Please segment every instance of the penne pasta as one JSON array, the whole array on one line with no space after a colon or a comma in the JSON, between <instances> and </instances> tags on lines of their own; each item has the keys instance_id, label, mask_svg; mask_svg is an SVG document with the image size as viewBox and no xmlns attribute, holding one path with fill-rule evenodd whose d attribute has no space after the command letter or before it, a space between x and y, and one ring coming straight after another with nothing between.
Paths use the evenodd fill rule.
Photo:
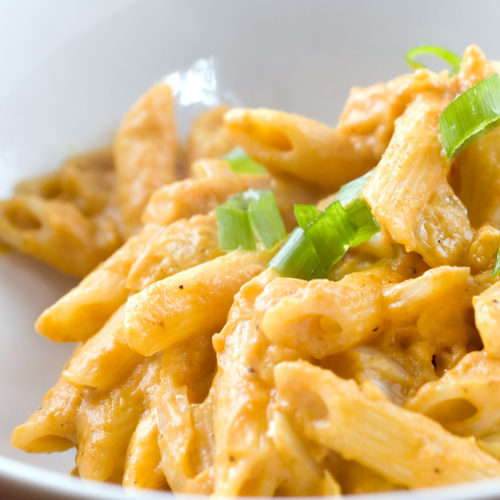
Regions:
<instances>
[{"instance_id":1,"label":"penne pasta","mask_svg":"<svg viewBox=\"0 0 500 500\"><path fill-rule=\"evenodd\" d=\"M497 282L479 295L473 298L473 302L476 324L483 343L485 351L492 356L499 356L500 352L500 282Z\"/></svg>"},{"instance_id":2,"label":"penne pasta","mask_svg":"<svg viewBox=\"0 0 500 500\"><path fill-rule=\"evenodd\" d=\"M298 115L267 109L244 109L236 108L227 112L224 117L225 125L252 158L261 163L274 175L286 175L335 191L343 184L352 179L361 175L377 164L378 156L369 140L351 135Z\"/></svg>"},{"instance_id":3,"label":"penne pasta","mask_svg":"<svg viewBox=\"0 0 500 500\"><path fill-rule=\"evenodd\" d=\"M134 106L125 117L117 132L113 147L117 175L118 199L126 235L133 235L139 230L141 214L147 203L151 194L159 187L176 180L176 164L177 142L173 110L174 103L170 87L166 84L157 84L146 93Z\"/></svg>"},{"instance_id":4,"label":"penne pasta","mask_svg":"<svg viewBox=\"0 0 500 500\"><path fill-rule=\"evenodd\" d=\"M91 219L85 216L72 203L56 200L47 200L31 195L16 195L9 200L0 202L0 229L1 239L11 247L35 257L72 276L84 276L115 250L121 243L121 237L112 218L104 214Z\"/></svg>"},{"instance_id":5,"label":"penne pasta","mask_svg":"<svg viewBox=\"0 0 500 500\"><path fill-rule=\"evenodd\" d=\"M435 486L452 483L461 483L499 476L500 463L479 449L474 440L454 436L433 421L423 416L396 406L385 400L373 400L362 392L353 381L345 381L328 371L315 367L304 361L280 363L275 370L276 385L280 395L296 413L298 424L309 438L340 453L346 459L355 460L379 473L390 481L410 487L421 486ZM389 450L386 442L392 442Z\"/></svg>"},{"instance_id":6,"label":"penne pasta","mask_svg":"<svg viewBox=\"0 0 500 500\"><path fill-rule=\"evenodd\" d=\"M141 418L133 434L127 451L123 481L123 486L133 488L141 488L161 490L169 489L166 480L160 465L161 460L160 451L158 443L158 430L154 411L150 410L145 413Z\"/></svg>"},{"instance_id":7,"label":"penne pasta","mask_svg":"<svg viewBox=\"0 0 500 500\"><path fill-rule=\"evenodd\" d=\"M192 166L195 161L206 158L219 158L230 152L237 145L235 139L229 131L225 128L223 120L224 114L231 108L225 104L217 107L209 109L198 116L192 123L186 147L186 159L188 166Z\"/></svg>"},{"instance_id":8,"label":"penne pasta","mask_svg":"<svg viewBox=\"0 0 500 500\"><path fill-rule=\"evenodd\" d=\"M422 255L427 264L434 266L445 265L459 265L465 261L465 254L473 235L465 207L453 192L446 179L450 168L450 163L442 153L442 147L439 141L437 129L439 114L451 99L447 94L419 94L396 123L394 134L380 162L364 188L363 193L374 215L390 234L395 241L404 245L407 251L416 251Z\"/></svg>"},{"instance_id":9,"label":"penne pasta","mask_svg":"<svg viewBox=\"0 0 500 500\"><path fill-rule=\"evenodd\" d=\"M271 251L243 252L235 251L152 284L128 300L125 310L125 331L130 347L141 354L149 356L175 343L203 333L213 333L223 326L234 295L243 284L261 271L272 255Z\"/></svg>"}]
</instances>

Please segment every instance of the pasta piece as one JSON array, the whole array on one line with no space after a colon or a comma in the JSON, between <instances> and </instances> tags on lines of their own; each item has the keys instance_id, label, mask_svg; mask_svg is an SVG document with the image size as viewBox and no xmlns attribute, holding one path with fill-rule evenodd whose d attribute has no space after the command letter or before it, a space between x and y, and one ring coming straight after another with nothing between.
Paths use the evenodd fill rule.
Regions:
<instances>
[{"instance_id":1,"label":"pasta piece","mask_svg":"<svg viewBox=\"0 0 500 500\"><path fill-rule=\"evenodd\" d=\"M469 88L495 73L495 69L494 64L488 61L479 47L475 45L469 45L465 50L460 67L460 71L456 78L459 82L460 92L463 92Z\"/></svg>"},{"instance_id":2,"label":"pasta piece","mask_svg":"<svg viewBox=\"0 0 500 500\"><path fill-rule=\"evenodd\" d=\"M151 223L167 225L180 218L188 218L196 214L207 213L226 200L229 196L252 187L259 189L269 189L269 177L265 175L239 175L233 172L227 163L219 160L203 160L197 163L206 164L216 175L185 179L165 186L154 193L145 211L143 218L144 224Z\"/></svg>"},{"instance_id":3,"label":"pasta piece","mask_svg":"<svg viewBox=\"0 0 500 500\"><path fill-rule=\"evenodd\" d=\"M475 321L485 349L491 356L500 356L500 281L499 281L474 298L473 303L475 315Z\"/></svg>"},{"instance_id":4,"label":"pasta piece","mask_svg":"<svg viewBox=\"0 0 500 500\"><path fill-rule=\"evenodd\" d=\"M287 416L279 411L275 411L270 425L269 432L288 473L276 493L280 495L294 496L313 495L324 495L333 496L340 495L341 491L338 483L327 470L321 468L311 455L301 436L296 432Z\"/></svg>"},{"instance_id":5,"label":"pasta piece","mask_svg":"<svg viewBox=\"0 0 500 500\"><path fill-rule=\"evenodd\" d=\"M424 310L433 304L442 304L449 297L457 307L457 295L464 295L460 303L470 302L474 287L474 283L470 276L470 270L465 267L458 267L442 266L437 268L426 271L423 275L412 280L407 280L386 289L384 293L384 298L387 308L387 319L394 323L415 321Z\"/></svg>"},{"instance_id":6,"label":"pasta piece","mask_svg":"<svg viewBox=\"0 0 500 500\"><path fill-rule=\"evenodd\" d=\"M112 253L121 243L121 237L113 220L106 213L91 219L86 217L71 203L57 200L45 200L32 195L16 195L10 199L0 202L0 233L2 240L15 249L33 256L70 275L82 277L88 273L98 264Z\"/></svg>"},{"instance_id":7,"label":"pasta piece","mask_svg":"<svg viewBox=\"0 0 500 500\"><path fill-rule=\"evenodd\" d=\"M264 175L235 174L226 162L215 160L200 160L193 165L196 177L177 182L163 187L153 194L144 214L143 220L145 224L150 223L167 225L180 218L190 217L195 214L208 213L236 193L250 189L272 189L286 225L290 230L297 224L293 214L293 206L297 203L316 203L320 195L319 191L308 186L304 186L289 178Z\"/></svg>"},{"instance_id":8,"label":"pasta piece","mask_svg":"<svg viewBox=\"0 0 500 500\"><path fill-rule=\"evenodd\" d=\"M213 259L221 255L218 238L218 229L215 214L211 213L207 215L196 215L189 219L181 219L164 228L158 227L157 233L149 239L131 267L126 280L126 287L135 292L139 291L151 284L183 270Z\"/></svg>"},{"instance_id":9,"label":"pasta piece","mask_svg":"<svg viewBox=\"0 0 500 500\"><path fill-rule=\"evenodd\" d=\"M155 405L157 409L160 434L159 442L162 458L162 469L173 491L177 493L189 493L209 494L213 492L212 468L214 460L213 416L214 394L210 386L216 367L215 354L211 345L211 333L181 342L166 350L163 354L161 377L161 383Z\"/></svg>"},{"instance_id":10,"label":"pasta piece","mask_svg":"<svg viewBox=\"0 0 500 500\"><path fill-rule=\"evenodd\" d=\"M15 194L36 196L45 199L50 199L59 198L61 191L60 180L61 174L58 170L53 172L36 177L29 178L21 181L15 186Z\"/></svg>"},{"instance_id":11,"label":"pasta piece","mask_svg":"<svg viewBox=\"0 0 500 500\"><path fill-rule=\"evenodd\" d=\"M498 249L500 246L500 230L496 229L489 225L484 225L477 230L472 241L468 251L468 261L472 272L477 274L488 270L490 275L493 268L496 262Z\"/></svg>"},{"instance_id":12,"label":"pasta piece","mask_svg":"<svg viewBox=\"0 0 500 500\"><path fill-rule=\"evenodd\" d=\"M339 130L346 134L370 137L374 144L374 149L380 156L384 152L394 131L394 122L404 111L417 94L428 90L440 88L444 89L450 87L450 80L447 74L436 74L424 69L419 69L413 73L402 75L385 83L379 83L366 87L353 87L350 92L339 121Z\"/></svg>"},{"instance_id":13,"label":"pasta piece","mask_svg":"<svg viewBox=\"0 0 500 500\"><path fill-rule=\"evenodd\" d=\"M366 467L357 462L344 460L337 453L331 452L326 461L327 468L333 472L339 479L343 495L361 494L382 492L405 489L402 485L397 485L389 481L373 470Z\"/></svg>"},{"instance_id":14,"label":"pasta piece","mask_svg":"<svg viewBox=\"0 0 500 500\"><path fill-rule=\"evenodd\" d=\"M465 207L452 190L447 181L450 164L442 152L442 147L438 135L438 119L441 112L451 99L449 95L429 93L419 94L396 123L394 134L380 162L363 190L364 195L379 223L385 227L395 241L404 245L407 251L416 251L422 255L428 265L437 266L446 264L457 265L465 262L466 252L473 235Z\"/></svg>"},{"instance_id":15,"label":"pasta piece","mask_svg":"<svg viewBox=\"0 0 500 500\"><path fill-rule=\"evenodd\" d=\"M171 88L164 83L156 85L145 94L126 115L116 135L114 143L114 153L118 183L118 199L123 219L125 234L129 236L137 232L140 226L140 218L151 194L158 188L176 179L176 162L177 142L174 118L174 105Z\"/></svg>"},{"instance_id":16,"label":"pasta piece","mask_svg":"<svg viewBox=\"0 0 500 500\"><path fill-rule=\"evenodd\" d=\"M101 389L109 389L118 384L124 377L129 375L132 369L144 358L130 349L126 341L123 330L124 306L121 306L113 315L100 331L87 341L72 358L63 372L64 379L75 385L81 385Z\"/></svg>"},{"instance_id":17,"label":"pasta piece","mask_svg":"<svg viewBox=\"0 0 500 500\"><path fill-rule=\"evenodd\" d=\"M129 293L125 286L126 279L133 263L137 257L141 248L149 241L151 228L147 228L137 236L131 238L109 258L91 273L73 289L42 313L35 325L38 332L52 340L62 342L70 342L86 340L100 330L107 320L126 299Z\"/></svg>"},{"instance_id":18,"label":"pasta piece","mask_svg":"<svg viewBox=\"0 0 500 500\"><path fill-rule=\"evenodd\" d=\"M55 341L79 341L86 340L100 330L109 318L127 298L130 292L140 290L152 282L205 261L219 253L217 238L215 216L196 216L189 220L180 220L166 227L149 224L137 235L131 238L114 254L84 279L81 283L44 312L37 321L36 328L43 335Z\"/></svg>"},{"instance_id":19,"label":"pasta piece","mask_svg":"<svg viewBox=\"0 0 500 500\"><path fill-rule=\"evenodd\" d=\"M83 391L67 382L61 377L53 388L48 391L43 400L40 408L31 415L25 423L15 428L11 437L11 445L30 453L48 453L66 450L74 446L77 440L77 434L75 426L75 415L81 403Z\"/></svg>"},{"instance_id":20,"label":"pasta piece","mask_svg":"<svg viewBox=\"0 0 500 500\"><path fill-rule=\"evenodd\" d=\"M215 417L215 495L220 496L252 495L272 496L280 484L282 467L277 449L268 432L267 412L271 397L272 377L272 369L275 363L287 358L296 359L299 355L294 351L281 348L274 350L253 320L253 305L256 297L263 291L264 287L275 275L272 270L267 270L244 286L237 294L226 324L220 334L214 336L214 346L217 353L218 368L216 392L217 401Z\"/></svg>"},{"instance_id":21,"label":"pasta piece","mask_svg":"<svg viewBox=\"0 0 500 500\"><path fill-rule=\"evenodd\" d=\"M397 404L403 403L410 392L415 392L415 378L409 370L393 355L387 354L374 347L368 346L360 346L325 358L321 363L322 367L330 369L336 374L346 379L354 379L359 385L370 381L382 390L385 396Z\"/></svg>"},{"instance_id":22,"label":"pasta piece","mask_svg":"<svg viewBox=\"0 0 500 500\"><path fill-rule=\"evenodd\" d=\"M126 487L143 488L161 490L168 489L168 485L160 465L161 458L158 442L158 431L155 413L150 410L142 416L132 437L128 448L122 485Z\"/></svg>"},{"instance_id":23,"label":"pasta piece","mask_svg":"<svg viewBox=\"0 0 500 500\"><path fill-rule=\"evenodd\" d=\"M489 224L500 230L500 166L498 160L500 153L500 131L496 129L474 142L459 155L454 166L456 178L457 194L465 205L472 225L477 228L485 224Z\"/></svg>"},{"instance_id":24,"label":"pasta piece","mask_svg":"<svg viewBox=\"0 0 500 500\"><path fill-rule=\"evenodd\" d=\"M45 199L55 199L70 202L86 216L93 216L105 210L112 202L112 195L115 185L115 178L112 151L108 148L104 148L68 158L59 171L23 181L16 186L16 194L25 194L32 195Z\"/></svg>"},{"instance_id":25,"label":"pasta piece","mask_svg":"<svg viewBox=\"0 0 500 500\"><path fill-rule=\"evenodd\" d=\"M275 369L276 385L280 395L295 413L297 424L310 439L340 453L345 459L355 460L372 469L392 482L413 488L459 483L496 477L500 476L500 463L480 450L474 440L453 436L436 423L426 417L399 407L386 400L372 399L363 393L353 381L346 381L326 370L315 367L305 361L280 363Z\"/></svg>"},{"instance_id":26,"label":"pasta piece","mask_svg":"<svg viewBox=\"0 0 500 500\"><path fill-rule=\"evenodd\" d=\"M383 285L393 280L399 282L400 276L390 270L381 270L350 274L337 283L324 280L314 280L310 282L283 278L275 280L269 284L263 294L257 299L256 310L262 313L261 329L269 340L297 349L315 358L320 359L373 338L381 328L384 320L383 299Z\"/></svg>"},{"instance_id":27,"label":"pasta piece","mask_svg":"<svg viewBox=\"0 0 500 500\"><path fill-rule=\"evenodd\" d=\"M298 115L267 109L240 109L236 108L227 112L224 117L225 124L230 132L234 134L241 145L254 159L265 166L274 175L288 175L333 191L337 190L346 182L363 174L377 163L379 157L373 146L373 141L351 135Z\"/></svg>"},{"instance_id":28,"label":"pasta piece","mask_svg":"<svg viewBox=\"0 0 500 500\"><path fill-rule=\"evenodd\" d=\"M200 114L192 123L186 147L186 157L188 166L190 166L196 161L205 158L220 158L232 150L237 144L235 139L229 131L224 126L223 118L225 113L231 108L226 104L210 109Z\"/></svg>"},{"instance_id":29,"label":"pasta piece","mask_svg":"<svg viewBox=\"0 0 500 500\"><path fill-rule=\"evenodd\" d=\"M148 407L148 402L159 382L159 359L157 357L148 359L141 363L123 383L109 391L100 391L93 389L86 390L76 418L76 424L78 432L78 451L76 460L80 477L88 479L104 481L121 482L125 465L126 454L130 441L143 413Z\"/></svg>"},{"instance_id":30,"label":"pasta piece","mask_svg":"<svg viewBox=\"0 0 500 500\"><path fill-rule=\"evenodd\" d=\"M416 412L420 412L437 421L451 432L465 436L474 436L478 438L488 435L497 430L500 423L500 395L491 388L500 384L500 360L493 358L486 351L469 353L452 369L447 372L438 380L428 383L421 387L417 394L406 403L406 408Z\"/></svg>"},{"instance_id":31,"label":"pasta piece","mask_svg":"<svg viewBox=\"0 0 500 500\"><path fill-rule=\"evenodd\" d=\"M213 333L222 327L235 294L242 285L263 270L274 251L257 251L253 252L235 251L152 284L128 300L125 310L125 329L128 343L132 349L147 357L175 343L203 333Z\"/></svg>"}]
</instances>

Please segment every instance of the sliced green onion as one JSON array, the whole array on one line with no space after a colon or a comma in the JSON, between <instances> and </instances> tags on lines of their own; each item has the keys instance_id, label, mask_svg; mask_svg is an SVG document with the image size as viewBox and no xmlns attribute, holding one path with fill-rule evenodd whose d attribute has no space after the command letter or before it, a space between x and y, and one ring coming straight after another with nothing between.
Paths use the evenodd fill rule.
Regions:
<instances>
[{"instance_id":1,"label":"sliced green onion","mask_svg":"<svg viewBox=\"0 0 500 500\"><path fill-rule=\"evenodd\" d=\"M496 264L493 270L492 275L494 277L498 276L498 275L500 271L500 246L497 255L497 259Z\"/></svg>"},{"instance_id":2,"label":"sliced green onion","mask_svg":"<svg viewBox=\"0 0 500 500\"><path fill-rule=\"evenodd\" d=\"M226 251L239 249L246 250L256 250L256 237L263 243L266 248L271 248L286 236L286 231L272 191L250 189L244 192L239 193L216 208L216 213L219 232L219 243L221 250Z\"/></svg>"},{"instance_id":3,"label":"sliced green onion","mask_svg":"<svg viewBox=\"0 0 500 500\"><path fill-rule=\"evenodd\" d=\"M294 210L299 226L292 233L284 245L269 263L269 267L276 269L283 276L308 280L318 278L327 278L330 270L345 254L349 248L356 246L368 240L381 229L372 214L369 206L364 200L359 198L362 189L372 172L371 170L361 177L345 185L340 189L336 200L326 207L324 213L312 205L295 205Z\"/></svg>"},{"instance_id":4,"label":"sliced green onion","mask_svg":"<svg viewBox=\"0 0 500 500\"><path fill-rule=\"evenodd\" d=\"M320 217L311 225L307 228L306 233L315 248L324 269L330 270L332 266L340 260L349 248L350 243L356 234L356 228L350 221L347 213L340 203L336 201L327 207L324 214Z\"/></svg>"},{"instance_id":5,"label":"sliced green onion","mask_svg":"<svg viewBox=\"0 0 500 500\"><path fill-rule=\"evenodd\" d=\"M415 58L421 55L433 55L439 57L449 64L452 69L451 75L455 75L459 72L462 60L458 55L442 47L430 45L422 45L409 50L406 54L405 59L407 63L412 69L425 68L426 66L416 61Z\"/></svg>"},{"instance_id":6,"label":"sliced green onion","mask_svg":"<svg viewBox=\"0 0 500 500\"><path fill-rule=\"evenodd\" d=\"M263 166L254 160L240 147L236 147L225 156L224 155L224 160L229 164L234 172L241 174L265 174L266 170Z\"/></svg>"},{"instance_id":7,"label":"sliced green onion","mask_svg":"<svg viewBox=\"0 0 500 500\"><path fill-rule=\"evenodd\" d=\"M362 199L358 199L351 203L351 205L346 210L349 219L356 228L356 234L349 246L354 247L369 240L369 239L380 231L380 227L373 216L370 208L366 202Z\"/></svg>"},{"instance_id":8,"label":"sliced green onion","mask_svg":"<svg viewBox=\"0 0 500 500\"><path fill-rule=\"evenodd\" d=\"M459 96L446 107L440 116L439 125L440 138L448 158L452 158L474 141L500 124L500 78L496 73L469 89Z\"/></svg>"},{"instance_id":9,"label":"sliced green onion","mask_svg":"<svg viewBox=\"0 0 500 500\"><path fill-rule=\"evenodd\" d=\"M307 280L326 278L328 274L323 267L314 247L302 228L297 228L293 231L284 245L269 263L269 266L279 272L282 276L287 277L299 278Z\"/></svg>"},{"instance_id":10,"label":"sliced green onion","mask_svg":"<svg viewBox=\"0 0 500 500\"><path fill-rule=\"evenodd\" d=\"M314 220L320 216L322 212L314 205L300 204L294 205L294 214L300 227L305 230Z\"/></svg>"},{"instance_id":11,"label":"sliced green onion","mask_svg":"<svg viewBox=\"0 0 500 500\"><path fill-rule=\"evenodd\" d=\"M250 222L248 211L244 208L241 208L241 203L233 198L216 208L216 214L219 232L219 245L222 251L228 251L237 249L246 250L255 250L256 246L254 237Z\"/></svg>"},{"instance_id":12,"label":"sliced green onion","mask_svg":"<svg viewBox=\"0 0 500 500\"><path fill-rule=\"evenodd\" d=\"M273 247L287 235L286 230L272 191L261 191L258 199L250 202L248 209L248 213L252 229L255 236L260 239L266 248L269 249Z\"/></svg>"},{"instance_id":13,"label":"sliced green onion","mask_svg":"<svg viewBox=\"0 0 500 500\"><path fill-rule=\"evenodd\" d=\"M343 185L340 189L337 194L336 201L339 201L342 205L342 206L346 207L352 202L360 196L361 191L368 180L372 174L374 169L372 169L362 176L347 183Z\"/></svg>"}]
</instances>

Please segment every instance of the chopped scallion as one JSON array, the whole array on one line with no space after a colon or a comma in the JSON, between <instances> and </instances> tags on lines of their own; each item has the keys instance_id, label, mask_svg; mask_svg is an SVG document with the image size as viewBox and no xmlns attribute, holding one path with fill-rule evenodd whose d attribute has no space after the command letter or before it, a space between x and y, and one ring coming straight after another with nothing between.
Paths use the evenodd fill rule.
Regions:
<instances>
[{"instance_id":1,"label":"chopped scallion","mask_svg":"<svg viewBox=\"0 0 500 500\"><path fill-rule=\"evenodd\" d=\"M240 147L236 147L226 155L224 156L224 160L229 164L234 172L241 174L265 174L266 170L263 166L254 160Z\"/></svg>"},{"instance_id":2,"label":"chopped scallion","mask_svg":"<svg viewBox=\"0 0 500 500\"><path fill-rule=\"evenodd\" d=\"M452 158L474 141L500 124L500 79L497 73L480 82L460 95L445 108L440 117L439 124L440 138L448 158Z\"/></svg>"},{"instance_id":3,"label":"chopped scallion","mask_svg":"<svg viewBox=\"0 0 500 500\"><path fill-rule=\"evenodd\" d=\"M246 250L255 250L256 246L254 237L250 223L249 215L247 210L240 208L239 203L232 199L216 208L216 213L219 232L219 245L222 251L228 251L237 249Z\"/></svg>"},{"instance_id":4,"label":"chopped scallion","mask_svg":"<svg viewBox=\"0 0 500 500\"><path fill-rule=\"evenodd\" d=\"M284 245L269 263L269 266L279 272L283 277L293 277L308 280L326 278L328 273L323 267L314 247L302 228L297 227L291 234Z\"/></svg>"},{"instance_id":5,"label":"chopped scallion","mask_svg":"<svg viewBox=\"0 0 500 500\"><path fill-rule=\"evenodd\" d=\"M498 275L500 271L500 246L497 255L497 260L495 266L493 270L492 275L494 277L498 276Z\"/></svg>"},{"instance_id":6,"label":"chopped scallion","mask_svg":"<svg viewBox=\"0 0 500 500\"><path fill-rule=\"evenodd\" d=\"M340 189L338 198L345 201L345 207L339 199L327 206L324 212L312 205L295 205L294 212L299 225L290 236L285 244L270 262L269 266L277 270L282 276L305 279L326 278L330 270L344 255L349 247L354 247L370 239L380 228L372 214L370 208L366 202L358 197L371 172L347 184Z\"/></svg>"},{"instance_id":7,"label":"chopped scallion","mask_svg":"<svg viewBox=\"0 0 500 500\"><path fill-rule=\"evenodd\" d=\"M249 203L248 212L250 222L254 235L261 240L265 247L269 249L273 247L287 235L286 230L272 191L261 191L258 199L253 200Z\"/></svg>"},{"instance_id":8,"label":"chopped scallion","mask_svg":"<svg viewBox=\"0 0 500 500\"><path fill-rule=\"evenodd\" d=\"M458 55L442 47L430 45L422 45L409 50L406 54L405 58L407 63L412 69L425 68L426 66L416 61L415 58L421 55L433 55L439 57L449 64L452 69L450 75L454 75L459 72L462 60Z\"/></svg>"},{"instance_id":9,"label":"chopped scallion","mask_svg":"<svg viewBox=\"0 0 500 500\"><path fill-rule=\"evenodd\" d=\"M342 205L342 206L346 207L352 202L360 196L361 191L373 172L373 169L362 176L355 179L343 185L340 189L337 194L336 201L339 201Z\"/></svg>"},{"instance_id":10,"label":"chopped scallion","mask_svg":"<svg viewBox=\"0 0 500 500\"><path fill-rule=\"evenodd\" d=\"M286 236L286 231L272 191L264 191L251 189L236 195L217 207L216 212L219 234L219 243L221 250L226 251L239 249L246 250L256 250L256 237L263 243L266 248L271 248Z\"/></svg>"},{"instance_id":11,"label":"chopped scallion","mask_svg":"<svg viewBox=\"0 0 500 500\"><path fill-rule=\"evenodd\" d=\"M356 227L356 234L352 240L350 246L354 247L368 240L380 231L380 227L373 216L370 208L364 200L356 198L346 210L348 216L353 225Z\"/></svg>"},{"instance_id":12,"label":"chopped scallion","mask_svg":"<svg viewBox=\"0 0 500 500\"><path fill-rule=\"evenodd\" d=\"M294 206L294 214L300 227L305 230L314 220L320 216L322 212L314 205L302 204L298 204Z\"/></svg>"},{"instance_id":13,"label":"chopped scallion","mask_svg":"<svg viewBox=\"0 0 500 500\"><path fill-rule=\"evenodd\" d=\"M351 241L356 236L356 229L350 221L346 212L339 202L335 202L328 206L325 212L306 229L306 235L310 240L316 250L323 268L329 271L333 265L341 259L348 249Z\"/></svg>"}]
</instances>

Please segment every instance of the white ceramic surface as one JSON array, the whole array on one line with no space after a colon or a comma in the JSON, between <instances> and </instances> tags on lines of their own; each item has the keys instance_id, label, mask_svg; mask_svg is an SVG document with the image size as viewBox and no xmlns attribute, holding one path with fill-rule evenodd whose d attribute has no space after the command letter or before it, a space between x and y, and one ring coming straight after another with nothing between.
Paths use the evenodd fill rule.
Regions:
<instances>
[{"instance_id":1,"label":"white ceramic surface","mask_svg":"<svg viewBox=\"0 0 500 500\"><path fill-rule=\"evenodd\" d=\"M417 3L398 0L109 0L0 0L0 197L6 197L18 179L54 168L66 155L107 143L121 116L138 95L152 83L170 74L170 82L188 82L191 90L179 96L181 129L185 131L190 118L199 108L199 99L210 104L222 99L253 106L267 106L298 112L334 125L350 87L387 79L405 71L404 51L423 42L442 45L459 52L469 43L478 43L491 58L500 58L499 18L500 5L497 1L421 0ZM0 255L0 494L1 499L16 491L23 498L55 498L58 490L61 498L117 498L122 496L120 489L93 485L83 488L78 480L21 465L16 461L66 473L72 469L74 452L53 455L29 456L9 446L10 431L37 407L44 393L53 384L72 346L52 344L36 334L31 326L39 313L75 282L18 254ZM500 485L446 489L427 493L434 498L494 497ZM197 91L201 69L209 71L201 82L202 96Z\"/></svg>"}]
</instances>

